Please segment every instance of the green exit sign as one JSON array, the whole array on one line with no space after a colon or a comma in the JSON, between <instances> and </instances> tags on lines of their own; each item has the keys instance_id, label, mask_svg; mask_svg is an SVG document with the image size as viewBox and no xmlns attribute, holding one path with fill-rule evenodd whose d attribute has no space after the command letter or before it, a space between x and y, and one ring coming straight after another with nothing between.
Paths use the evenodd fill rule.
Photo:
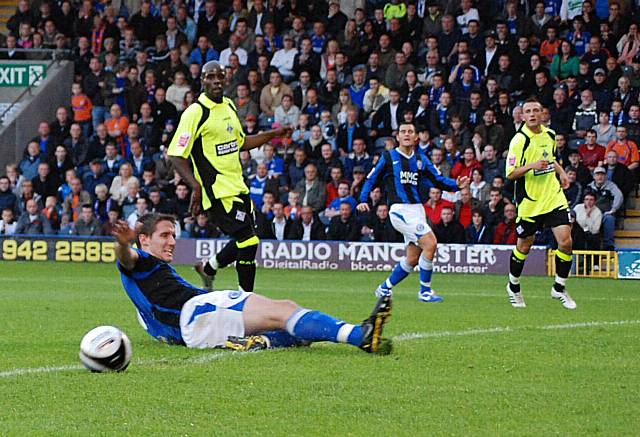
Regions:
<instances>
[{"instance_id":1,"label":"green exit sign","mask_svg":"<svg viewBox=\"0 0 640 437\"><path fill-rule=\"evenodd\" d=\"M30 85L38 86L40 82L45 76L47 65L45 64L0 64L0 87L26 87Z\"/></svg>"}]
</instances>

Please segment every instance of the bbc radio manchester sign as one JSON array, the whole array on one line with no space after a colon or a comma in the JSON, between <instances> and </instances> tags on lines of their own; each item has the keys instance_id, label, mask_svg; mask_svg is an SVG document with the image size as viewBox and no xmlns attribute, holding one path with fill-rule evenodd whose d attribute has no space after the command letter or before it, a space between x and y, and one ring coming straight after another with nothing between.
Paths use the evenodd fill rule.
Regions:
<instances>
[{"instance_id":1,"label":"bbc radio manchester sign","mask_svg":"<svg viewBox=\"0 0 640 437\"><path fill-rule=\"evenodd\" d=\"M39 85L40 81L45 77L47 64L41 63L28 64L18 63L4 64L0 64L0 87L27 87L31 85Z\"/></svg>"}]
</instances>

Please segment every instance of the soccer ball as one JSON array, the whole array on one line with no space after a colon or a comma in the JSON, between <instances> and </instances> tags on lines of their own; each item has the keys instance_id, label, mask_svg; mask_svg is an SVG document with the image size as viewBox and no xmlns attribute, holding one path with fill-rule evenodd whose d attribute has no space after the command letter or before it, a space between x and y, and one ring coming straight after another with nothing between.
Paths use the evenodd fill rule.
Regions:
<instances>
[{"instance_id":1,"label":"soccer ball","mask_svg":"<svg viewBox=\"0 0 640 437\"><path fill-rule=\"evenodd\" d=\"M116 371L120 372L125 370L129 364L132 356L132 344L126 334L117 328L112 326L99 326L88 332L82 339L80 346L79 358L86 368L94 372L107 372Z\"/></svg>"}]
</instances>

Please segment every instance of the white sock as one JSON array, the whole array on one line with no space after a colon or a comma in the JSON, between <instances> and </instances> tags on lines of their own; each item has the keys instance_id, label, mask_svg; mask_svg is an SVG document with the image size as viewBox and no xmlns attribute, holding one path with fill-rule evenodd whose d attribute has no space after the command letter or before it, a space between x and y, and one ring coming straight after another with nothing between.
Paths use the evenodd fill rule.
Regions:
<instances>
[{"instance_id":1,"label":"white sock","mask_svg":"<svg viewBox=\"0 0 640 437\"><path fill-rule=\"evenodd\" d=\"M218 267L218 264L216 256L215 255L210 258L209 257L208 263L213 269L217 271Z\"/></svg>"}]
</instances>

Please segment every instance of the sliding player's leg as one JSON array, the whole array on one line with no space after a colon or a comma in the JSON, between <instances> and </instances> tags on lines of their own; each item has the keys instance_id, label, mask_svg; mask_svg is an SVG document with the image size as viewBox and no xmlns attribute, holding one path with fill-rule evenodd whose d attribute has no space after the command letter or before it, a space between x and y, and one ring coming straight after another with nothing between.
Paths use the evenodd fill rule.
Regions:
<instances>
[{"instance_id":1,"label":"sliding player's leg","mask_svg":"<svg viewBox=\"0 0 640 437\"><path fill-rule=\"evenodd\" d=\"M254 294L247 299L243 312L245 328L245 336L262 335L272 344L282 342L286 346L294 342L281 333L284 329L289 335L297 340L297 345L301 342L310 342L327 341L337 343L347 343L358 347L368 352L381 352L380 344L383 327L391 311L391 297L384 297L380 299L370 317L359 325L351 324L321 312L302 308L292 301L288 300L275 300L259 295Z\"/></svg>"}]
</instances>

